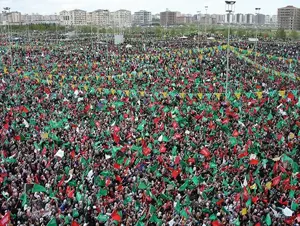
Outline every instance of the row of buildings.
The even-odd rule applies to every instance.
[[[280,27],[289,30],[300,30],[300,9],[293,6],[286,6],[288,7],[279,8],[277,15],[251,14],[244,14],[238,13],[229,15],[227,14],[197,14],[193,15],[189,14],[181,14],[180,12],[165,10],[167,11],[152,15],[151,12],[144,10],[139,11],[132,14],[131,11],[122,9],[111,13],[109,10],[101,9],[90,12],[78,9],[68,11],[64,10],[58,14],[52,15],[27,14],[23,15],[19,12],[10,12],[5,14],[0,14],[0,22],[12,24],[28,24],[51,23],[55,23],[66,26],[72,26],[91,25],[103,27],[119,27],[142,26],[149,26],[155,24],[159,24],[162,26],[168,26],[188,24],[192,23],[203,24],[225,24],[229,23],[248,26],[255,25],[270,27]]]

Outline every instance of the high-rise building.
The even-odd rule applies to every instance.
[[[131,17],[131,11],[125,10],[117,10],[119,11],[111,12],[110,15],[110,25],[114,27],[124,28],[125,27],[131,27],[132,20]]]
[[[285,6],[287,7],[279,8],[278,11],[278,26],[281,28],[289,30],[300,30],[300,8],[297,8],[293,6]]]
[[[74,25],[78,26],[83,25],[87,25],[87,12],[83,10],[77,9],[69,11],[61,11],[59,15],[60,15],[60,21],[62,25]]]
[[[244,14],[239,13],[237,14],[236,15],[236,23],[239,24],[243,24],[244,22]]]
[[[176,20],[178,15],[179,17],[180,15],[180,13],[176,12],[168,11],[164,11],[166,12],[161,12],[160,15],[160,20],[161,26],[167,26],[174,25],[178,22]]]
[[[252,14],[246,14],[245,17],[245,23],[249,25],[252,24],[254,24],[254,15]]]
[[[22,19],[21,13],[16,11],[12,12],[6,12],[3,16],[3,22],[11,25],[21,25]]]
[[[263,14],[259,14],[255,15],[255,24],[262,25],[264,25],[266,22],[266,16]]]
[[[135,25],[144,26],[148,26],[152,24],[152,16],[151,12],[145,11],[146,10],[141,10],[139,11],[134,13],[133,18],[133,24]]]
[[[98,10],[97,10],[91,13],[92,19],[91,17],[92,24],[103,27],[105,27],[109,26],[110,22],[110,14],[109,10],[104,10],[100,9]]]

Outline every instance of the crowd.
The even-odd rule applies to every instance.
[[[166,41],[159,43],[137,44],[130,47],[126,43],[119,46],[94,44],[86,42],[57,45],[33,45],[13,46],[12,55],[6,46],[1,47],[2,55],[0,69],[0,149],[1,153],[0,172],[0,225],[56,225],[168,225],[172,226],[187,225],[256,225],[300,225],[299,159],[300,113],[299,47],[262,44],[258,49],[266,54],[294,59],[290,62],[262,55],[258,56],[256,65],[244,59],[254,59],[252,54],[244,56],[242,52],[230,51],[229,77],[226,76],[227,50],[223,43],[201,43],[195,47],[195,43],[182,41],[170,43]],[[253,48],[249,43],[233,43],[234,47],[245,50]],[[293,74],[289,78],[272,73],[272,69]],[[286,56],[281,56],[281,48],[285,49]]]

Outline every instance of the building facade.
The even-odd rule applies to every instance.
[[[133,23],[134,25],[143,26],[148,26],[152,24],[152,13],[144,10],[140,10],[140,11],[134,13],[133,18]]]
[[[245,17],[245,23],[249,25],[255,24],[254,23],[254,15],[252,14],[246,14]]]
[[[101,26],[102,27],[106,27],[110,25],[110,12],[108,10],[104,10],[101,9],[97,10],[91,13],[91,21],[93,25]]]
[[[132,20],[131,17],[131,11],[125,10],[117,10],[119,11],[111,12],[110,15],[110,26],[115,27],[123,28],[126,27],[131,27]]]
[[[244,14],[239,13],[237,14],[236,15],[236,23],[239,24],[243,24],[244,22]]]
[[[278,26],[281,28],[288,30],[300,30],[300,8],[297,8],[293,6],[285,6],[287,7],[279,8],[278,11]]]
[[[4,24],[15,25],[21,25],[22,21],[22,16],[20,12],[15,11],[13,12],[7,12],[4,14],[3,15],[3,22]]]
[[[160,15],[160,22],[161,26],[165,26],[176,25],[177,23],[177,18],[178,12],[166,11],[165,12],[161,12]]]
[[[262,14],[259,14],[255,15],[255,24],[262,25],[264,25],[266,22],[266,15]]]

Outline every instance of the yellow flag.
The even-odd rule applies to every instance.
[[[99,78],[99,76],[96,76],[96,80],[100,79]]]
[[[250,185],[250,189],[254,190],[258,188],[257,187],[256,183],[254,184],[251,186]]]
[[[36,80],[39,85],[40,81],[37,77],[36,79]]]
[[[7,74],[8,72],[7,68],[5,66],[4,68],[4,73]]]
[[[144,91],[141,91],[140,94],[142,97],[146,94],[145,93]]]
[[[258,97],[258,99],[262,99],[262,92],[256,92],[256,93]]]
[[[74,80],[76,81],[77,80],[77,76],[74,76]]]
[[[88,80],[88,76],[86,74],[85,79],[86,80]]]
[[[285,95],[285,90],[281,91],[279,91],[279,95],[283,98]]]
[[[98,90],[101,94],[102,91],[102,88],[98,88]]]
[[[198,94],[199,99],[202,99],[203,95],[202,93],[198,93],[197,96]]]
[[[116,90],[115,89],[111,89],[111,93],[114,95],[116,92]]]
[[[125,90],[125,93],[128,97],[130,93],[130,91],[129,90]]]
[[[110,75],[109,77],[108,75],[108,79],[110,82],[112,77]]]
[[[65,76],[66,75],[62,75],[62,79],[64,80]]]
[[[48,139],[48,133],[42,133],[41,135],[42,139]]]
[[[88,90],[88,86],[86,85],[84,85],[85,92],[86,91]]]
[[[74,89],[75,85],[73,84],[71,84],[72,89]]]
[[[215,94],[218,99],[219,100],[220,100],[221,94],[222,93],[215,93]]]
[[[52,79],[52,74],[50,74],[48,75],[49,79]]]
[[[241,93],[235,93],[236,98],[239,100],[241,96]]]
[[[164,98],[165,98],[169,95],[168,94],[167,92],[162,92]]]
[[[185,93],[180,93],[180,97],[183,98],[185,97]]]
[[[243,216],[247,214],[247,208],[243,208],[241,212],[241,213]]]
[[[270,190],[272,185],[272,182],[267,182],[265,188],[266,186],[266,189]]]

